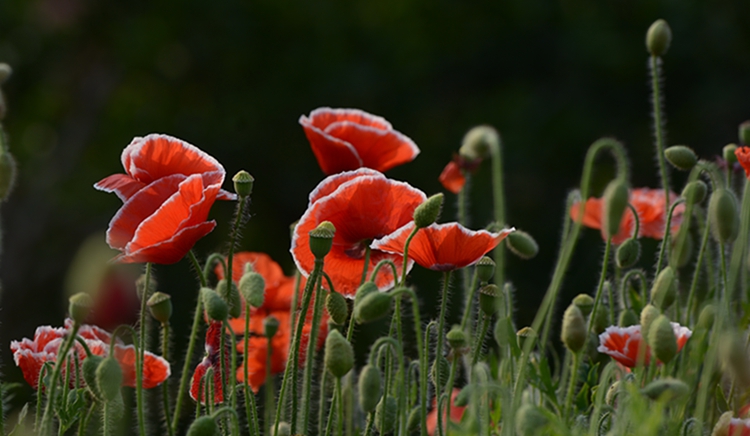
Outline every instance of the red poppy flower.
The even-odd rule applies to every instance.
[[[454,387],[451,397],[451,411],[450,420],[454,423],[459,423],[463,417],[466,407],[458,407],[452,404],[455,402],[456,398],[460,392],[460,389]],[[431,436],[436,434],[438,416],[435,399],[433,397],[432,409],[426,418],[426,425],[427,433]],[[443,425],[445,425],[446,419],[445,413],[443,413]],[[444,412],[448,410],[444,404]]]
[[[421,151],[410,138],[395,130],[385,119],[357,109],[334,109],[323,107],[312,111],[309,117],[302,115],[299,120],[311,145],[317,160],[324,173],[329,175],[365,167],[384,172],[394,167],[412,161]]]
[[[116,174],[108,177],[95,184],[95,188],[108,192],[115,192],[125,203],[111,221],[107,233],[107,241],[110,246],[123,252],[115,260],[125,263],[150,262],[161,264],[169,264],[177,262],[190,250],[197,240],[209,233],[216,225],[215,221],[206,221],[210,209],[216,199],[231,199],[234,195],[220,189],[225,175],[223,168],[214,159],[188,143],[163,135],[150,135],[145,138],[136,138],[123,152],[122,160],[128,174]]]
[[[391,180],[379,173],[364,169],[327,177],[311,194],[309,206],[295,228],[293,234],[291,252],[297,266],[304,276],[308,276],[313,269],[314,257],[310,251],[308,233],[324,221],[331,221],[336,229],[332,248],[325,260],[324,271],[329,275],[337,292],[349,297],[353,297],[359,284],[364,267],[365,250],[372,240],[386,236],[412,220],[414,209],[426,200],[425,194],[405,183]],[[400,274],[402,256],[373,249],[370,255],[368,271],[372,271],[375,265],[383,259],[390,259],[395,263]],[[390,268],[381,268],[375,281],[380,289],[386,289],[395,282]]]
[[[650,349],[645,343],[642,338],[640,325],[627,326],[629,327],[609,326],[603,333],[599,335],[600,345],[597,350],[601,353],[607,354],[626,367],[632,368],[636,366],[640,347],[646,347],[643,360],[644,365],[649,363],[651,354]],[[675,334],[678,348],[678,353],[683,347],[692,334],[691,330],[676,323],[671,322]]]
[[[745,171],[747,178],[750,178],[750,147],[746,146],[740,146],[735,151],[735,155],[738,161]]]
[[[454,161],[450,161],[443,170],[438,179],[445,189],[455,194],[459,193],[465,184],[466,179],[459,165]]]
[[[11,347],[16,365],[22,370],[25,379],[32,387],[37,388],[40,372],[45,362],[56,362],[59,349],[65,337],[72,332],[72,320],[66,320],[65,327],[59,328],[53,328],[49,326],[42,326],[37,328],[33,340],[25,338],[20,341],[11,341]],[[144,388],[149,389],[157,386],[167,379],[170,374],[170,364],[164,359],[146,350],[144,360],[144,375],[142,384]],[[77,335],[84,339],[92,354],[103,356],[109,354],[111,335],[105,331],[95,326],[82,325]],[[114,356],[123,371],[123,386],[135,387],[135,350],[133,345],[124,345],[119,339],[115,347]],[[70,355],[76,355],[79,361],[83,361],[87,354],[79,343],[75,342]],[[71,371],[71,386],[82,384],[84,380],[76,381]],[[74,371],[72,362],[66,370]]]
[[[516,229],[504,229],[496,233],[489,232],[485,230],[473,231],[467,229],[458,223],[448,223],[446,224],[434,224],[419,230],[410,242],[408,256],[423,267],[438,271],[449,271],[466,267],[475,263],[485,254],[493,249],[509,234]],[[390,253],[403,253],[407,239],[415,227],[413,220],[393,233],[373,242],[372,248]]]
[[[637,188],[630,191],[629,201],[637,211],[640,225],[639,232],[639,237],[647,237],[659,240],[663,238],[668,211],[665,207],[664,189]],[[590,228],[601,229],[602,217],[603,199],[591,197],[586,201],[582,224]],[[623,216],[618,233],[612,239],[613,244],[621,244],[633,234],[635,222],[632,211],[628,208]],[[679,204],[674,210],[671,221],[671,232],[674,233],[679,229],[684,211],[684,204]],[[571,206],[570,213],[571,219],[577,221],[580,203],[576,202]],[[678,197],[676,193],[670,193],[670,200],[674,203]]]
[[[260,309],[267,311],[276,310],[289,310],[293,294],[294,278],[285,276],[282,269],[271,257],[264,253],[256,252],[238,252],[233,255],[232,275],[233,281],[237,284],[244,273],[246,264],[252,265],[253,270],[263,277],[265,284],[264,302]],[[214,271],[219,280],[225,280],[224,271],[222,265],[217,265]],[[237,319],[241,319],[244,327],[244,316],[241,316]],[[242,304],[244,314],[244,298]]]
[[[726,435],[730,436],[750,436],[750,419],[731,418],[730,421]]]
[[[197,402],[199,397],[202,404],[206,404],[205,392],[205,388],[207,381],[205,377],[209,368],[213,368],[213,378],[212,382],[214,404],[222,403],[224,399],[222,384],[221,351],[221,336],[223,333],[222,323],[219,321],[212,321],[209,325],[206,333],[205,344],[206,355],[202,361],[196,366],[191,380],[190,397]],[[229,346],[229,340],[224,340],[224,363],[228,368],[229,362],[229,353],[231,348]]]

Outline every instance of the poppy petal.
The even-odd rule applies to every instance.
[[[327,135],[340,139],[354,145],[358,155],[363,163],[363,166],[384,172],[394,167],[414,160],[421,151],[410,138],[395,130],[383,130],[369,126],[360,125],[349,121],[342,121],[329,125],[326,131]]]
[[[454,194],[458,194],[466,183],[466,179],[459,165],[454,161],[450,161],[442,171],[439,177],[439,181],[443,186],[446,189]]]
[[[309,201],[308,205],[311,205],[320,199],[329,195],[334,192],[337,188],[343,184],[359,177],[366,176],[380,177],[385,178],[383,174],[377,171],[367,168],[362,168],[355,170],[342,172],[328,177],[321,182],[309,195]]]
[[[143,182],[136,180],[125,174],[114,174],[101,180],[94,185],[94,189],[110,193],[114,192],[124,203],[137,192],[145,187],[147,184]]]
[[[163,358],[145,350],[144,357],[142,387],[145,389],[151,389],[161,384],[170,376],[171,372],[169,363]],[[134,345],[116,345],[114,354],[116,359],[120,365],[123,375],[123,386],[136,387],[136,367],[135,363],[136,357]]]

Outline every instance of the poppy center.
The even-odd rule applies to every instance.
[[[364,258],[366,250],[369,246],[371,242],[371,239],[366,239],[354,244],[344,250],[345,255],[353,259],[360,259]]]

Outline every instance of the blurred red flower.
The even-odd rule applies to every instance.
[[[466,407],[458,407],[453,404],[460,391],[458,388],[454,388],[451,397],[451,409],[450,420],[454,423],[459,423],[463,417]],[[436,434],[438,419],[435,399],[433,399],[433,408],[427,416],[426,423],[427,433],[432,436],[432,435]],[[443,414],[443,425],[445,425],[446,419],[446,413]],[[447,407],[444,406],[444,412],[447,411]]]
[[[299,119],[321,168],[326,175],[334,174],[363,167],[370,168],[384,172],[394,167],[412,161],[421,151],[410,138],[393,129],[390,123],[381,117],[373,115],[358,109],[334,109],[323,107],[312,111],[309,117],[302,115]]]
[[[645,347],[643,365],[649,364],[651,355],[650,348],[645,343],[642,338],[640,324],[626,327],[613,326],[607,327],[605,331],[599,335],[600,345],[597,349],[600,353],[607,354],[626,367],[632,368],[636,366],[638,359],[639,349],[641,346]],[[675,334],[678,348],[678,353],[683,347],[692,334],[691,330],[676,323],[671,322]]]
[[[161,264],[169,264],[177,262],[190,250],[197,240],[209,233],[216,225],[215,221],[206,221],[209,210],[216,199],[233,199],[234,195],[221,189],[225,174],[223,167],[213,158],[195,147],[181,140],[164,135],[153,134],[143,138],[136,138],[122,152],[122,162],[128,174],[117,174],[106,177],[94,185],[99,190],[115,193],[125,202],[110,223],[107,233],[107,241],[110,246],[123,252],[115,259],[123,263],[150,262]]]
[[[750,178],[750,147],[746,146],[740,146],[735,151],[735,155],[738,161],[745,171],[747,178]]]
[[[451,160],[445,167],[439,176],[439,180],[443,187],[454,194],[458,194],[466,183],[466,178],[462,172],[461,168],[455,160]]]
[[[726,435],[731,436],[750,436],[750,419],[731,418]]]

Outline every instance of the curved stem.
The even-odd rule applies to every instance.
[[[402,274],[400,279],[397,285],[404,285],[407,272],[408,254],[409,248],[411,241],[420,229],[420,228],[415,226],[407,238],[405,242],[403,256],[402,270]]]
[[[391,267],[394,278],[398,277],[397,269],[393,261],[389,259],[383,259],[377,263],[370,277],[370,281],[375,282],[375,280],[379,271],[383,266],[387,265]]]
[[[666,249],[667,245],[669,245],[669,241],[671,234],[671,222],[674,211],[679,204],[684,203],[685,199],[679,199],[673,203],[669,209],[665,225],[664,235],[662,241],[659,255],[657,263],[655,275],[659,276],[658,275],[661,270],[662,263]]]
[[[640,293],[642,302],[646,302],[646,297],[647,281],[646,277],[643,271],[639,269],[634,269],[627,272],[621,280],[620,285],[620,294],[621,304],[622,308],[627,309],[631,308],[629,303],[628,305],[628,298],[626,298],[625,294],[627,286],[630,282],[631,276],[638,276],[640,283]]]
[[[215,263],[219,263],[222,267],[222,271],[226,274],[228,270],[224,255],[220,253],[213,253],[208,256],[202,269],[202,275],[207,278],[211,272],[212,269]]]

